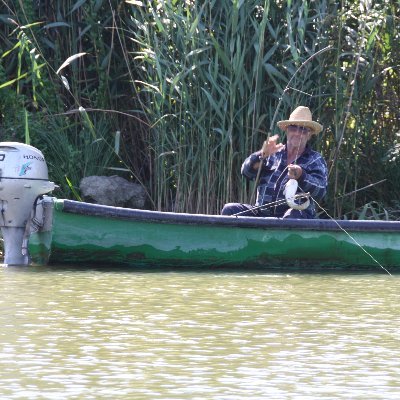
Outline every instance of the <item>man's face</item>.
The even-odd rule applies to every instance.
[[[304,147],[311,136],[311,131],[309,128],[302,126],[296,125],[292,124],[294,125],[289,125],[287,128],[287,140],[288,144],[292,147]]]

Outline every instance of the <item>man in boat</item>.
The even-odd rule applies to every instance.
[[[323,128],[318,122],[312,120],[312,114],[308,107],[299,106],[291,114],[288,120],[278,121],[277,126],[286,133],[286,144],[278,143],[278,135],[273,136],[263,143],[262,149],[250,155],[244,162],[241,169],[242,175],[251,180],[257,179],[257,198],[255,206],[239,203],[227,203],[222,210],[222,215],[233,215],[292,218],[316,218],[316,212],[315,201],[320,202],[326,193],[327,185],[327,168],[326,163],[321,154],[311,149],[309,142],[312,136],[321,132]],[[309,206],[303,210],[290,208],[285,200],[284,187],[290,179],[296,180],[298,185],[298,193],[309,193],[311,198]]]

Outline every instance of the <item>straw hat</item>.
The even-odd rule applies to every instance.
[[[297,125],[306,127],[311,129],[313,134],[317,134],[323,130],[323,126],[316,122],[312,120],[312,115],[309,107],[299,106],[290,114],[289,120],[278,121],[277,125],[280,129],[285,130],[290,125]]]

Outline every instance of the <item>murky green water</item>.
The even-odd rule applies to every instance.
[[[383,274],[346,275],[230,273],[95,271],[75,271],[68,269],[1,268],[0,276],[0,399],[240,399],[398,399],[400,391],[400,276],[391,277]]]

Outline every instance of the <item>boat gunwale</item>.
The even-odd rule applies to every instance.
[[[98,217],[103,217],[130,221],[153,222],[172,224],[193,225],[203,225],[227,227],[252,228],[280,230],[284,229],[289,230],[293,229],[310,231],[337,231],[366,232],[400,232],[400,221],[353,220],[311,219],[287,219],[271,217],[262,218],[258,217],[232,216],[197,214],[166,212],[126,208],[87,203],[64,199],[55,199],[56,209],[67,213]]]

